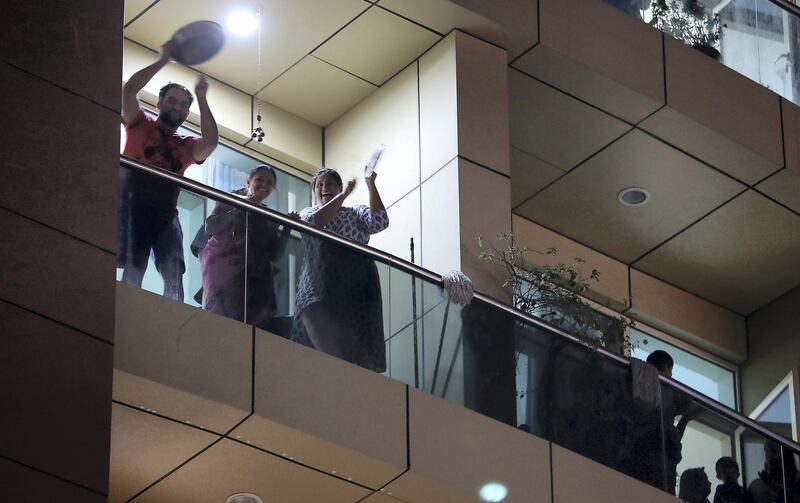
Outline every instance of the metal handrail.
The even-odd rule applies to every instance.
[[[177,174],[142,162],[121,154],[121,162],[129,167],[169,180],[179,186],[199,194],[223,201],[234,206],[265,215],[287,226],[322,239],[333,241],[342,246],[353,249],[410,274],[423,278],[439,286],[443,285],[441,276],[429,270],[380,250],[355,242],[289,217],[277,211]],[[800,445],[765,428],[751,419],[725,406],[672,379],[660,376],[661,382],[678,390],[730,420],[752,429],[764,436],[800,454]],[[579,343],[578,338],[562,329],[508,305],[490,296],[476,291],[474,297],[504,312],[520,321],[537,327],[545,331]],[[603,348],[596,348],[597,352],[626,366],[630,366],[630,360]]]

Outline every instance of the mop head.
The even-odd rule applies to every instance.
[[[469,304],[473,298],[474,294],[473,285],[471,280],[466,275],[459,271],[449,271],[442,275],[442,280],[449,299],[453,303],[463,306]]]

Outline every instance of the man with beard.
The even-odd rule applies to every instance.
[[[161,88],[157,105],[159,112],[157,120],[145,114],[136,95],[171,59],[174,49],[170,41],[162,46],[159,59],[131,76],[123,86],[121,118],[127,134],[124,155],[181,175],[191,164],[200,164],[213,152],[218,143],[218,129],[206,99],[208,84],[204,76],[200,75],[195,87],[201,119],[201,138],[176,134],[176,130],[187,118],[193,99],[191,92],[179,84],[171,83]],[[164,282],[164,296],[183,301],[182,275],[185,271],[181,228],[177,212],[178,188],[172,184],[148,174],[121,167],[120,179],[118,268],[123,268],[123,281],[140,287],[152,249],[155,259],[155,265]]]

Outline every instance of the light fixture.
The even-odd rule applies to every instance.
[[[250,493],[236,493],[227,498],[226,503],[263,503],[262,498],[254,494]]]
[[[479,493],[482,500],[488,502],[499,502],[505,499],[508,493],[506,486],[498,482],[489,482],[482,486]]]
[[[649,201],[651,197],[650,193],[645,189],[637,187],[629,187],[619,192],[618,197],[619,202],[627,206],[639,206],[643,205]]]
[[[241,11],[236,11],[229,15],[225,23],[226,27],[233,33],[237,35],[246,35],[255,31],[258,27],[258,21],[257,14],[248,11],[240,10]]]

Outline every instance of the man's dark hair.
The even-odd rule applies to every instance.
[[[186,93],[189,99],[189,106],[194,102],[194,97],[192,93],[185,86],[175,83],[170,82],[161,88],[159,92],[159,101],[162,101],[171,88],[178,88]]]
[[[672,369],[674,365],[674,361],[672,357],[665,351],[661,350],[656,350],[647,357],[646,361],[656,367],[660,372]]]

